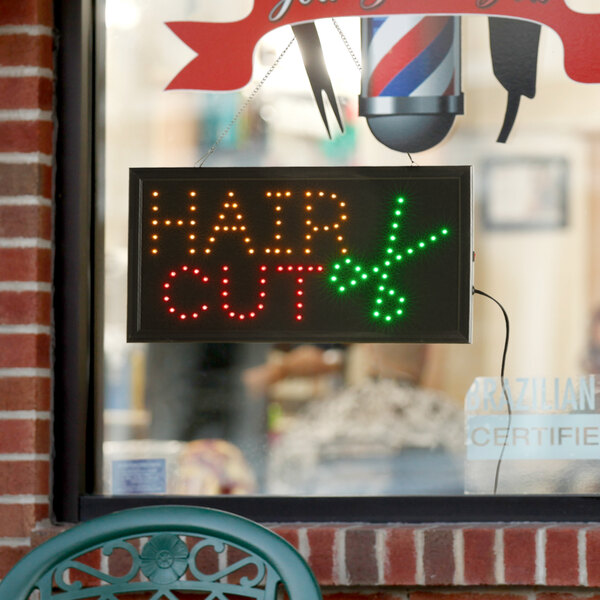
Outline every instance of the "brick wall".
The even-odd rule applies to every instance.
[[[307,560],[320,583],[325,586],[374,589],[383,585],[405,588],[423,587],[468,588],[479,587],[490,588],[514,586],[521,591],[526,587],[600,588],[600,527],[596,524],[530,524],[501,525],[430,525],[424,526],[383,525],[379,526],[365,525],[274,525],[273,529],[298,549]]]
[[[32,533],[41,522],[49,517],[50,394],[51,252],[52,201],[53,69],[52,6],[50,0],[0,0],[0,575],[30,547]]]

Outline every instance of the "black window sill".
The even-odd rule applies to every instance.
[[[600,521],[600,496],[501,496],[472,496],[334,497],[221,496],[110,496],[84,495],[79,498],[79,518],[84,521],[118,510],[139,506],[173,504],[200,506],[229,511],[259,522],[318,523],[352,522],[371,523],[472,523],[539,522],[589,522]]]

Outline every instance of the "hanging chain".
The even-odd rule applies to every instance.
[[[362,71],[362,67],[360,62],[354,52],[346,37],[338,23],[336,19],[332,17],[332,21],[342,40],[353,60],[356,66],[361,73]]]
[[[241,115],[256,96],[266,81],[278,65],[295,40],[294,36],[276,59],[248,97],[240,107],[231,121],[219,136],[211,147],[196,163],[197,167],[202,167],[206,161],[215,151],[218,146],[229,132]],[[332,18],[333,23],[358,70],[362,73],[362,66],[336,19]],[[407,154],[411,162],[411,166],[418,166],[408,151]]]
[[[196,162],[196,166],[201,167],[206,161],[215,151],[218,146],[229,132],[241,115],[256,96],[266,81],[278,65],[286,53],[295,41],[295,37],[292,38],[285,48],[275,60],[266,73],[251,93],[238,110],[231,121],[219,136],[209,150]]]

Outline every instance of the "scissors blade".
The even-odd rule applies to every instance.
[[[330,138],[331,134],[327,119],[323,97],[323,91],[328,98],[341,131],[343,132],[344,128],[338,104],[327,69],[318,33],[314,21],[292,26],[292,29],[298,43],[315,100],[325,127]]]

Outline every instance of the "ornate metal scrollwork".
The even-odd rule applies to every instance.
[[[140,552],[132,538],[114,540],[101,547],[103,555],[110,556],[117,549],[125,550],[131,563],[127,574],[120,576],[115,576],[92,567],[80,561],[84,555],[74,556],[60,564],[39,588],[42,600],[57,598],[64,600],[96,599],[101,600],[118,600],[118,594],[137,591],[156,592],[154,599],[178,600],[172,590],[195,590],[208,592],[210,600],[227,600],[232,595],[264,600],[271,596],[275,599],[275,591],[280,580],[278,575],[264,560],[242,547],[213,537],[201,537],[193,538],[195,542],[190,551],[177,532],[150,535]],[[211,573],[205,573],[198,566],[198,556],[201,551],[210,547],[217,555],[223,555],[230,547],[245,553],[244,557]],[[77,571],[98,580],[98,584],[84,587],[82,581],[69,581]],[[245,567],[252,567],[255,572],[252,576],[247,575],[237,578],[235,574]],[[87,553],[100,548],[91,548]]]
[[[256,575],[251,578],[244,576],[240,579],[240,585],[244,587],[254,587],[261,583],[265,575],[266,569],[266,565],[263,560],[243,549],[233,545],[229,545],[242,550],[248,555],[232,564],[225,567],[214,573],[208,574],[203,572],[198,568],[196,559],[199,552],[208,547],[212,547],[217,554],[223,553],[227,546],[220,540],[208,537],[195,544],[190,553],[190,571],[198,581],[214,582],[218,581],[238,571],[244,567],[252,565],[256,568]]]
[[[105,556],[110,556],[116,548],[122,549],[128,554],[131,559],[131,566],[129,570],[125,575],[117,577],[96,569],[79,561],[80,557],[74,557],[60,564],[54,571],[54,580],[57,587],[66,592],[77,591],[82,590],[82,585],[81,581],[67,582],[65,579],[66,572],[70,574],[79,571],[97,579],[105,585],[109,585],[127,583],[131,581],[139,571],[140,567],[140,559],[138,551],[134,546],[123,539],[119,539],[104,545],[102,551]],[[65,598],[68,600],[69,596]]]

